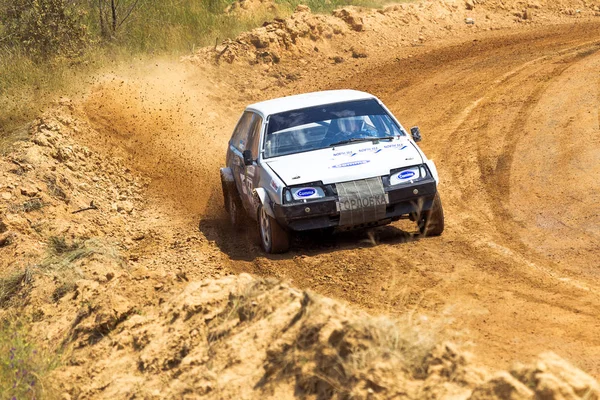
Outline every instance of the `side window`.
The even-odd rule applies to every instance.
[[[248,135],[253,119],[254,113],[246,111],[244,112],[237,125],[232,136],[231,140],[231,144],[240,151],[244,151],[248,146]]]
[[[255,117],[252,123],[249,139],[248,138],[249,145],[249,149],[251,150],[253,158],[256,159],[258,158],[260,147],[260,136],[262,125],[263,120],[260,116],[255,114]]]

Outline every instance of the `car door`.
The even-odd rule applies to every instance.
[[[227,166],[231,169],[240,198],[243,199],[245,191],[245,167],[243,161],[243,152],[246,148],[248,138],[254,117],[254,113],[246,111],[242,115],[233,133],[229,144],[230,148],[228,153],[227,162]]]
[[[230,148],[231,160],[228,160],[228,164],[232,170],[238,191],[244,207],[250,215],[254,215],[254,208],[252,196],[254,187],[258,184],[259,175],[256,162],[248,166],[244,165],[243,153],[246,149],[251,150],[253,160],[258,159],[258,152],[260,136],[260,132],[262,127],[262,118],[253,112],[245,111],[235,129],[230,142]]]
[[[252,165],[245,166],[245,181],[247,192],[245,197],[243,200],[245,206],[250,215],[256,215],[256,204],[253,198],[253,189],[260,185],[260,172],[257,160],[259,156],[261,135],[263,123],[262,117],[258,114],[254,114],[247,143],[248,143],[247,149],[251,151],[252,158],[253,162]]]

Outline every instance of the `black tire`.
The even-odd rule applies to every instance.
[[[240,198],[234,183],[232,182],[222,182],[223,193],[224,199],[224,205],[229,217],[230,222],[233,227],[238,227],[243,224],[245,218],[243,205]]]
[[[284,228],[280,226],[276,219],[267,214],[262,205],[260,205],[258,209],[257,219],[261,245],[264,251],[271,254],[284,253],[288,251],[290,246],[290,235]]]
[[[425,236],[438,236],[442,234],[444,230],[444,214],[441,199],[438,192],[437,194],[436,192],[431,209],[421,214],[421,218],[417,222],[419,229],[420,233]]]

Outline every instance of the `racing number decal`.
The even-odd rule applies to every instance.
[[[247,176],[249,175],[240,174],[240,179],[243,193],[250,198],[252,198],[252,194],[254,187],[254,185],[251,177]]]

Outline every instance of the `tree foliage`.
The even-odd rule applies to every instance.
[[[0,22],[3,26],[4,35],[3,42],[14,48],[21,49],[34,60],[48,60],[56,57],[73,58],[81,55],[89,43],[89,37],[86,25],[82,23],[83,12],[75,8],[73,4],[65,0],[0,0]]]

